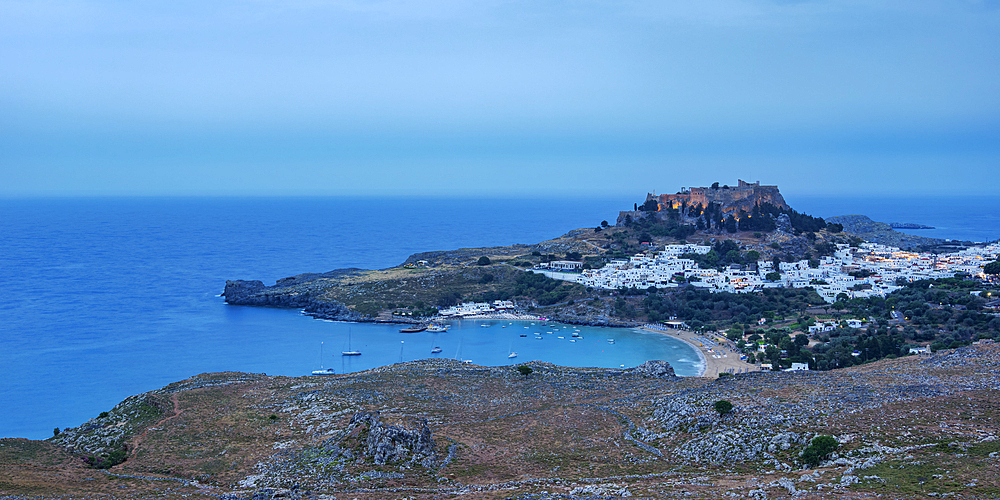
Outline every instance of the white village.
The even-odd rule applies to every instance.
[[[723,269],[700,268],[695,260],[684,257],[693,254],[707,254],[713,247],[694,244],[667,245],[663,250],[652,254],[638,254],[628,259],[611,260],[604,268],[567,272],[583,264],[564,260],[540,265],[533,270],[555,279],[579,283],[596,289],[647,288],[672,288],[688,285],[714,292],[749,293],[768,288],[798,288],[813,287],[820,296],[829,303],[844,299],[885,296],[908,282],[925,279],[949,278],[962,274],[985,279],[982,266],[997,259],[1000,254],[1000,243],[968,248],[955,253],[943,254],[919,253],[874,243],[862,243],[857,246],[838,244],[834,254],[814,261],[780,262],[776,270],[772,261],[763,260],[747,265],[732,265]]]

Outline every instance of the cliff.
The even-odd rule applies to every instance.
[[[460,299],[483,294],[494,294],[512,287],[517,277],[523,274],[524,268],[541,262],[542,255],[559,255],[560,259],[568,252],[592,252],[596,245],[587,239],[597,236],[592,230],[576,230],[559,237],[532,245],[521,244],[483,248],[465,248],[447,251],[430,251],[412,255],[399,266],[380,270],[343,269],[322,273],[309,273],[281,279],[269,287],[259,280],[228,280],[222,295],[228,304],[235,305],[300,308],[316,318],[349,321],[414,322],[406,317],[391,314],[395,311],[411,313],[420,302],[426,307],[454,305]],[[491,260],[486,266],[478,263],[482,256]],[[610,324],[611,320],[595,318],[595,322]],[[588,322],[577,317],[575,322]]]
[[[293,308],[302,308],[305,313],[317,318],[344,321],[362,321],[368,319],[363,315],[355,312],[342,303],[332,300],[317,300],[309,290],[296,289],[295,285],[308,282],[309,278],[295,277],[282,280],[272,287],[267,287],[259,280],[248,281],[242,280],[227,280],[223,296],[228,304],[235,305],[242,305]]]

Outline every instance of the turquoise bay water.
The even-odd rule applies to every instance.
[[[684,343],[665,335],[637,330],[590,327],[532,321],[465,320],[449,322],[448,332],[399,333],[400,325],[364,325],[332,322],[316,334],[324,343],[323,363],[326,368],[334,368],[338,373],[358,371],[406,360],[437,357],[471,361],[475,364],[493,366],[513,365],[531,360],[544,360],[558,365],[571,366],[632,367],[651,359],[667,359],[680,376],[697,376],[704,367],[696,351]],[[352,349],[363,352],[361,356],[342,356],[341,352],[348,349],[348,339]],[[313,338],[312,350],[314,365],[319,363],[318,348]],[[288,363],[301,363],[302,355],[289,358]],[[430,353],[434,347],[442,347],[442,353]],[[517,353],[517,358],[508,358],[511,352]]]
[[[261,279],[270,284],[281,277],[347,267],[382,268],[397,265],[413,252],[543,241],[572,228],[597,226],[604,219],[613,222],[620,207],[632,204],[627,200],[590,200],[586,207],[569,200],[518,199],[514,200],[315,199],[102,199],[0,200],[0,361],[5,371],[0,380],[0,436],[49,437],[53,428],[75,426],[132,394],[148,391],[199,373],[228,370],[298,376],[319,368],[320,341],[326,345],[325,366],[348,372],[430,356],[431,343],[439,343],[446,358],[458,356],[488,365],[508,365],[508,348],[519,352],[518,361],[542,360],[570,366],[634,366],[650,359],[668,359],[682,375],[697,373],[693,351],[661,335],[599,329],[575,344],[549,336],[541,341],[508,336],[514,328],[483,328],[466,322],[435,339],[422,334],[399,334],[398,326],[336,323],[314,320],[294,310],[226,306],[219,296],[227,279]],[[340,360],[349,330],[361,357]]]
[[[467,199],[288,198],[287,199],[60,199],[0,200],[0,367],[0,436],[47,438],[55,427],[75,426],[133,394],[152,390],[199,373],[230,370],[296,376],[320,367],[320,341],[325,347],[324,365],[343,373],[429,356],[434,343],[444,350],[439,356],[498,366],[510,364],[508,350],[518,351],[517,361],[541,360],[568,366],[634,366],[650,359],[666,359],[684,376],[698,372],[695,351],[663,335],[622,330],[580,328],[584,341],[569,342],[571,330],[539,329],[544,340],[533,340],[535,329],[497,323],[486,329],[468,320],[444,334],[400,334],[397,326],[336,323],[313,320],[294,310],[226,306],[219,296],[227,279],[260,279],[269,284],[282,277],[347,267],[382,268],[398,265],[410,254],[422,251],[536,242],[554,237],[570,229],[614,222],[618,211],[640,199],[515,199],[499,200]],[[900,200],[874,208],[865,200],[786,197],[798,210],[822,216],[878,210],[875,220],[924,223],[942,228],[934,236],[962,239],[996,239],[1000,234],[999,199]],[[340,358],[349,331],[361,357]],[[519,329],[529,337],[514,336]]]

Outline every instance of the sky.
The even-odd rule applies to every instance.
[[[281,195],[529,196],[626,195],[748,180],[777,185],[792,195],[1000,193],[1000,0],[700,0],[696,1],[402,0],[148,0],[128,1],[6,0],[0,3],[0,197],[48,196]]]

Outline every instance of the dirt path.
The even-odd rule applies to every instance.
[[[158,421],[153,425],[149,426],[139,435],[131,440],[129,452],[129,459],[133,458],[137,450],[138,450],[150,429],[160,429],[165,424],[171,420],[180,416],[185,411],[179,409],[179,397],[177,392],[170,395],[170,400],[172,404],[172,414]]]

